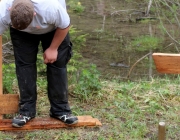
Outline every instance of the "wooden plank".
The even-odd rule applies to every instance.
[[[156,67],[157,71],[161,73],[177,74],[179,74],[180,72],[180,54],[176,54],[162,53],[153,53],[153,56],[152,54]]]
[[[11,114],[16,113],[18,112],[18,108],[19,96],[18,94],[3,94],[1,95],[0,96],[0,114]]]
[[[2,80],[2,37],[0,34],[0,95],[4,94],[3,93],[3,89]],[[0,112],[0,119],[3,119],[3,116]]]
[[[0,122],[0,130],[3,131],[16,131],[29,130],[46,129],[54,129],[70,127],[83,127],[102,126],[101,122],[97,119],[90,116],[78,116],[79,121],[78,122],[77,124],[71,125],[67,125],[60,121],[56,119],[52,118],[35,118],[30,121],[24,126],[20,128],[18,128],[12,127],[12,123],[11,125],[12,120],[8,119],[1,119]]]
[[[3,94],[3,90],[2,77],[2,36],[0,34],[0,94]]]

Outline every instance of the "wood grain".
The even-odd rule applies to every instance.
[[[11,114],[16,113],[18,112],[18,108],[19,96],[18,94],[0,94],[0,114]]]
[[[2,37],[0,34],[0,95],[3,94],[3,90],[2,79]],[[0,112],[0,119],[3,119],[3,116]]]
[[[153,53],[153,56],[152,54],[156,67],[157,71],[160,73],[175,74],[179,74],[180,72],[180,54],[176,54],[162,53]]]

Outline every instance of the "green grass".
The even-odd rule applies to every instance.
[[[152,81],[144,81],[144,80],[133,82],[130,81],[124,82],[101,81],[103,87],[101,91],[101,95],[94,95],[92,99],[85,102],[83,102],[77,98],[70,96],[70,104],[74,114],[79,115],[91,115],[91,116],[99,119],[102,123],[102,127],[96,127],[88,128],[84,127],[78,128],[58,129],[54,130],[42,130],[26,132],[0,132],[0,139],[5,140],[17,140],[21,139],[26,140],[38,140],[42,139],[49,140],[90,140],[94,139],[99,140],[140,140],[157,140],[158,122],[162,120],[166,122],[166,138],[174,140],[179,139],[180,135],[179,133],[180,131],[179,124],[180,126],[180,98],[179,94],[180,88],[179,84],[180,78],[171,79],[167,77],[165,78],[160,78],[152,79]],[[41,91],[38,96],[38,103],[37,107],[38,111],[37,116],[44,117],[48,115],[49,106],[48,99],[46,95],[45,91]]]

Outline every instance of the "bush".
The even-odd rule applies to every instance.
[[[70,0],[67,4],[67,6],[69,6],[71,11],[75,12],[76,13],[82,13],[84,10],[84,6],[82,6],[80,2],[77,0]]]
[[[101,84],[99,78],[100,74],[96,67],[96,65],[92,64],[91,64],[89,68],[85,69],[82,70],[78,78],[77,85],[75,86],[74,93],[77,95],[83,100],[87,101],[92,95],[97,94],[99,93],[97,92],[99,92],[101,88]]]

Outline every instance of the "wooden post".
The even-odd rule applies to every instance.
[[[165,140],[166,139],[166,135],[165,122],[159,122],[158,131],[158,140]]]
[[[2,37],[0,34],[0,95],[3,94],[3,90],[2,77]],[[3,115],[1,113],[0,115],[0,119],[3,119]]]

